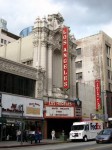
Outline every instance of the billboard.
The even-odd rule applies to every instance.
[[[45,103],[44,107],[45,111],[44,117],[47,118],[74,118],[75,117],[74,114],[74,110],[75,106],[74,103],[70,102],[56,102],[48,101],[50,102],[45,102]]]
[[[3,94],[2,95],[2,114],[5,116],[21,116],[22,111],[20,106],[24,107],[23,108],[23,113],[24,111],[23,116],[26,117],[36,117],[34,118],[40,117],[38,118],[42,117],[43,119],[43,101],[41,100],[28,98],[26,97],[21,97],[13,95]]]
[[[68,28],[66,27],[65,26],[62,30],[62,60],[63,74],[62,73],[63,77],[63,89],[68,89],[69,87],[69,78],[68,80],[69,74],[69,61],[68,57],[69,59],[68,46]]]

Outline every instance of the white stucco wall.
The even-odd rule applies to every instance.
[[[20,40],[18,40],[14,42],[7,45],[6,48],[6,58],[13,61],[19,62],[19,58],[20,54],[19,56],[20,50],[19,46],[20,44]]]
[[[78,92],[79,98],[82,102],[82,113],[83,117],[90,117],[91,112],[92,113],[96,113],[96,109],[94,108],[96,108],[95,97],[95,92],[94,87],[83,83],[78,83]]]
[[[33,36],[32,38],[33,35],[32,34],[26,37],[22,38],[21,43],[21,60],[33,59]]]
[[[101,63],[102,47],[102,36],[101,34],[97,34],[93,36],[92,36],[82,39],[76,41],[77,45],[77,48],[81,48],[81,54],[82,52],[81,56],[77,56],[76,60],[75,62],[83,60],[82,61],[82,68],[76,68],[76,73],[81,72],[83,73],[83,77],[82,82],[84,83],[88,83],[94,86],[93,83],[94,85],[94,80],[100,78],[101,72],[100,67],[101,69]]]
[[[9,44],[5,45],[1,47],[0,48],[0,56],[13,61],[20,62],[24,60],[28,60],[31,59],[29,60],[33,59],[33,48],[32,35],[30,35],[24,38],[20,38],[20,39]]]
[[[5,46],[1,46],[3,47],[0,47],[0,57],[4,57],[5,59],[5,51],[6,47]]]

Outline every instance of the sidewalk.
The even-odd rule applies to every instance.
[[[17,147],[33,146],[44,145],[51,144],[55,144],[67,142],[69,141],[63,141],[59,139],[54,140],[48,139],[43,139],[43,141],[42,139],[40,143],[36,143],[36,145],[34,141],[33,141],[32,145],[30,141],[26,142],[22,142],[21,144],[21,142],[13,141],[1,141],[0,144],[0,148],[4,148]]]

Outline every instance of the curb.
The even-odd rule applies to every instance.
[[[46,145],[59,144],[64,143],[68,143],[68,141],[59,141],[61,142],[56,142],[48,143],[44,143],[30,144],[20,145],[16,145],[4,146],[0,146],[0,150],[2,148],[9,148],[18,147],[22,147],[33,146],[37,146]]]

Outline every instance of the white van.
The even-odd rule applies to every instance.
[[[85,121],[83,122],[74,122],[71,128],[71,130],[69,134],[69,137],[70,141],[77,140],[82,140],[86,142],[87,141],[91,139],[95,139],[96,135],[103,129],[103,122],[99,121]]]

